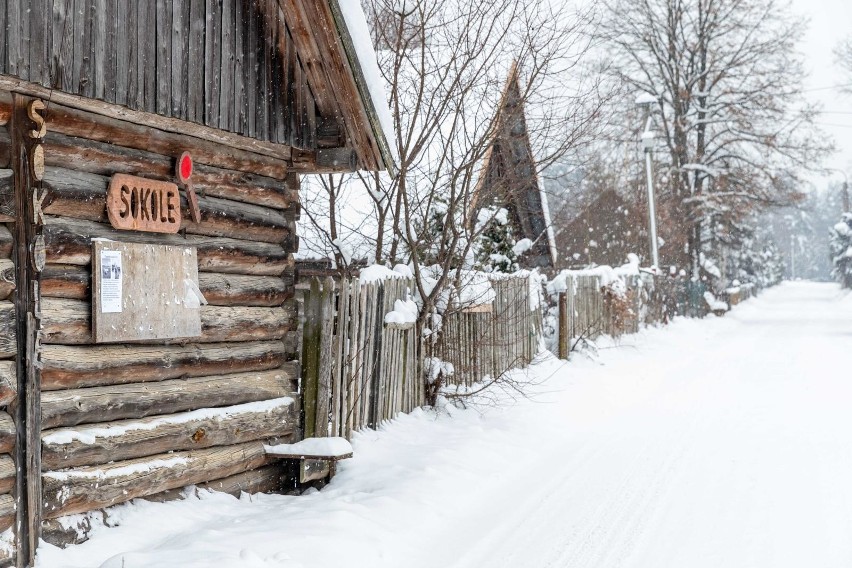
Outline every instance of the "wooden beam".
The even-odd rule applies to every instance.
[[[183,379],[174,379],[153,383],[138,383],[44,392],[42,399],[42,412],[45,429],[62,426],[113,421],[200,409],[227,406],[284,397],[292,395],[292,382],[297,379],[298,363],[289,363],[278,369],[253,373],[245,373]]]
[[[41,395],[40,374],[35,364],[39,357],[38,281],[39,277],[33,262],[33,248],[42,229],[36,223],[32,191],[39,189],[39,182],[31,177],[30,167],[16,167],[14,177],[14,188],[16,219],[13,257],[16,269],[15,281],[19,283],[14,304],[0,301],[0,357],[16,357],[17,366],[16,371],[18,398],[13,417],[16,425],[15,455],[16,479],[15,505],[17,510],[16,544],[19,564],[34,565],[41,527],[41,502],[42,492],[40,470],[39,433],[42,427],[40,401]],[[12,142],[12,164],[28,164],[33,141],[29,136],[32,125],[28,111],[29,99],[17,94],[12,97],[12,111],[10,123],[10,138]],[[14,343],[6,336],[10,330],[15,336]],[[8,322],[9,316],[16,322],[10,326]]]
[[[15,498],[11,495],[2,495],[0,498],[0,531],[4,531],[14,524],[16,516]],[[19,550],[19,554],[23,552]]]
[[[243,492],[251,494],[260,493],[272,493],[281,492],[284,473],[280,464],[275,463],[253,470],[197,485],[197,487],[227,493],[239,497]]]
[[[192,221],[186,197],[181,191],[180,199],[183,221],[180,229],[189,234],[234,238],[279,244],[287,241],[295,232],[295,223],[278,210],[240,202],[210,197],[198,198],[203,221],[197,223]],[[44,184],[50,190],[49,197],[42,208],[45,214],[109,223],[105,206],[110,179],[104,176],[51,167],[45,172]]]
[[[51,89],[10,76],[0,74],[0,102],[4,95],[1,91],[12,91],[39,97],[70,108],[77,109],[142,126],[146,126],[167,132],[189,137],[208,142],[285,161],[289,160],[290,146],[261,141],[214,128],[152,113],[134,110],[124,107]]]
[[[190,152],[197,163],[234,170],[258,174],[283,180],[287,173],[287,160],[254,153],[195,138],[129,122],[53,103],[49,109],[47,125],[49,131],[71,136],[104,142],[132,149],[149,151],[177,159],[184,150]]]
[[[152,417],[136,420],[128,420],[50,430],[42,433],[42,467],[46,470],[56,470],[137,458],[170,452],[222,446],[275,437],[289,437],[298,427],[298,406],[293,398],[285,397],[262,402]]]
[[[200,272],[278,276],[294,267],[293,258],[289,251],[295,249],[295,244],[284,247],[274,244],[227,238],[193,235],[157,235],[117,230],[107,225],[94,222],[47,215],[45,219],[44,235],[47,247],[47,263],[88,266],[91,262],[92,238],[103,238],[128,242],[159,244],[171,244],[177,246],[193,246],[197,248]],[[0,256],[2,256],[5,233],[6,228],[0,225]]]
[[[138,150],[56,133],[49,133],[45,145],[45,165],[107,176],[118,172],[164,180],[172,180],[174,176],[174,158],[143,150]],[[298,205],[298,179],[293,172],[289,174],[284,181],[259,175],[196,164],[192,178],[195,189],[207,195],[286,210]]]
[[[48,519],[102,508],[137,498],[233,475],[267,465],[271,458],[265,455],[262,442],[249,442],[242,444],[184,452],[179,452],[120,462],[104,466],[89,467],[65,472],[48,472],[44,474],[45,497],[44,516]]]
[[[0,412],[0,452],[12,454],[15,446],[16,429],[12,418],[7,412]]]
[[[0,494],[5,494],[11,492],[15,484],[16,469],[12,456],[5,454],[0,457]]]
[[[280,307],[218,306],[201,306],[202,335],[198,337],[172,340],[151,340],[144,343],[206,343],[281,340],[291,330],[297,327],[295,302],[289,302]],[[47,344],[78,345],[88,345],[93,343],[91,328],[91,303],[82,301],[44,297],[42,301],[43,332],[42,343]],[[3,302],[0,302],[0,356],[3,352],[3,337],[2,332]],[[7,351],[13,344],[13,338],[6,338]],[[13,318],[13,310],[8,310],[9,315]]]
[[[273,307],[280,306],[293,297],[295,282],[294,271],[288,271],[282,277],[241,275],[203,272],[199,274],[199,288],[209,304],[219,306],[242,306]],[[48,297],[87,300],[91,297],[90,283],[91,273],[89,269],[73,265],[48,264],[42,272],[41,293],[43,297]]]
[[[44,390],[56,390],[137,382],[146,382],[185,377],[264,371],[277,368],[286,363],[287,355],[283,341],[257,341],[242,343],[224,343],[177,345],[120,345],[82,346],[44,345],[42,356],[42,378]]]

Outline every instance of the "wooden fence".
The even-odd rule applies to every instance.
[[[557,331],[556,352],[561,357],[566,357],[570,348],[570,340],[583,337],[592,339],[602,335],[618,336],[638,332],[641,323],[652,324],[670,321],[674,316],[703,317],[710,311],[704,295],[707,289],[703,282],[648,274],[620,276],[624,286],[623,293],[614,293],[612,287],[605,286],[601,276],[594,274],[561,274],[565,279],[566,289],[558,295],[559,310]],[[727,302],[732,306],[756,295],[757,287],[752,284],[746,284],[726,291],[719,299]]]
[[[493,276],[488,279],[495,293],[493,304],[451,311],[443,318],[443,335],[439,349],[440,359],[453,365],[455,374],[445,379],[447,383],[459,385],[470,386],[488,377],[495,378],[508,370],[529,365],[538,352],[542,330],[542,310],[535,302],[531,306],[529,277]]]
[[[302,288],[303,300],[302,321],[303,331],[303,387],[305,436],[334,436],[351,437],[352,432],[365,427],[374,427],[401,412],[408,412],[424,404],[421,345],[414,324],[385,323],[385,315],[393,310],[395,301],[409,298],[414,288],[413,279],[397,278],[367,283],[345,278],[335,280],[312,278],[307,289]]]
[[[592,338],[602,335],[618,336],[627,333],[634,333],[638,331],[640,320],[644,321],[647,311],[644,307],[648,300],[649,289],[646,282],[636,275],[623,277],[625,288],[622,295],[615,294],[611,288],[604,287],[602,278],[597,275],[577,274],[566,276],[566,289],[563,293],[564,312],[562,325],[569,338],[585,337]]]

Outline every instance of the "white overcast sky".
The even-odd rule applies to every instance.
[[[844,169],[852,178],[852,95],[842,95],[835,87],[844,81],[831,51],[844,36],[852,35],[852,0],[792,0],[792,7],[798,13],[810,19],[810,24],[802,43],[801,50],[805,56],[806,69],[809,73],[804,86],[810,99],[821,103],[826,112],[819,120],[822,129],[834,137],[838,151],[824,164],[830,168]],[[827,182],[826,178],[815,178],[814,182],[821,186]],[[834,173],[833,180],[842,180],[842,175]]]

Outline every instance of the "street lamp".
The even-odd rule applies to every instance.
[[[843,209],[842,213],[850,212],[850,201],[848,189],[848,177],[845,171],[843,170],[831,168],[827,168],[827,171],[835,172],[840,173],[844,176],[844,181],[842,187],[842,205]]]
[[[655,200],[653,182],[653,173],[652,154],[654,146],[654,134],[651,129],[653,105],[659,102],[657,98],[647,93],[641,93],[636,100],[636,104],[646,110],[647,115],[645,127],[641,137],[641,141],[645,156],[647,183],[649,230],[650,245],[653,265],[651,269],[658,270],[659,266],[658,244],[656,223]]]

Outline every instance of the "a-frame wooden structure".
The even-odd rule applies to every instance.
[[[470,218],[477,219],[476,211],[482,207],[493,206],[505,207],[509,213],[509,219],[516,239],[528,238],[534,245],[520,257],[519,263],[522,268],[553,268],[556,262],[556,253],[545,195],[541,188],[530,140],[521,92],[518,65],[513,63],[497,111],[494,140],[486,152],[479,179],[472,200],[474,213]]]

